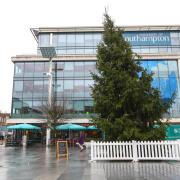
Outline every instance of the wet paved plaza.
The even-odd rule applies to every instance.
[[[161,162],[139,162],[135,163],[129,162],[122,162],[118,161],[114,162],[89,162],[90,158],[90,150],[80,152],[77,148],[70,150],[69,160],[67,161],[63,158],[56,160],[55,152],[55,148],[36,147],[24,148],[20,147],[16,148],[12,147],[6,147],[0,146],[0,180],[180,180],[180,162],[171,161]]]

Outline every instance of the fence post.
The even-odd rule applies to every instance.
[[[180,159],[180,140],[179,139],[177,140],[178,144],[178,152],[177,153],[178,157],[177,157],[179,161]]]
[[[94,159],[94,141],[91,140],[91,161],[95,160]]]
[[[138,161],[137,150],[137,142],[134,140],[132,140],[133,156],[133,162],[137,162]]]

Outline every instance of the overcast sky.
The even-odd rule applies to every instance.
[[[30,28],[38,27],[65,26],[100,26],[102,23],[104,8],[108,7],[109,14],[115,22],[116,25],[180,25],[180,0],[0,0],[0,26],[1,24],[0,33],[0,110],[4,112],[10,112],[11,107],[13,76],[13,64],[11,61],[12,56],[23,54],[36,54],[37,43],[30,31]]]

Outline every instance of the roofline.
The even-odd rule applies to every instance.
[[[85,61],[83,60],[90,61],[96,61],[97,59],[96,55],[58,55],[58,56],[53,58],[53,61]],[[144,54],[138,54],[141,56],[141,60],[146,59],[167,59],[171,60],[178,59],[180,60],[180,53],[173,53],[175,54],[170,53],[156,54],[158,53],[152,54],[146,54],[142,53]],[[38,62],[47,61],[48,63],[49,59],[47,58],[43,58],[42,56],[34,55],[18,55],[10,58],[13,63],[20,62],[30,62],[34,61]]]
[[[30,29],[36,41],[38,42],[38,38],[37,38],[39,33],[62,32],[103,32],[103,26],[79,26],[75,27],[48,27],[32,28]],[[163,31],[161,30],[166,31],[172,30],[173,31],[180,30],[180,25],[138,25],[140,26],[136,25],[138,26],[118,26],[121,28],[125,31]]]

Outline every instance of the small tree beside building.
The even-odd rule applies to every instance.
[[[103,38],[102,42],[98,45],[97,60],[97,73],[93,74],[92,75],[94,82],[92,89],[92,96],[94,100],[95,113],[99,114],[97,118],[93,118],[94,123],[105,132],[106,140],[157,140],[164,139],[166,135],[165,123],[162,123],[163,115],[167,113],[173,102],[173,97],[167,101],[163,101],[160,91],[152,86],[153,74],[148,73],[146,69],[142,68],[140,64],[140,57],[132,52],[131,47],[128,42],[125,41],[122,34],[122,30],[114,25],[114,23],[109,16],[105,14]]]
[[[51,103],[51,104],[48,103],[42,106],[42,112],[45,118],[46,116],[47,120],[47,126],[50,130],[51,128],[52,136],[54,137],[56,136],[56,132],[57,132],[55,127],[58,125],[60,124],[58,123],[63,123],[63,119],[62,116],[64,115],[65,111],[64,106],[56,103],[58,102],[54,99],[56,98],[52,98]]]

